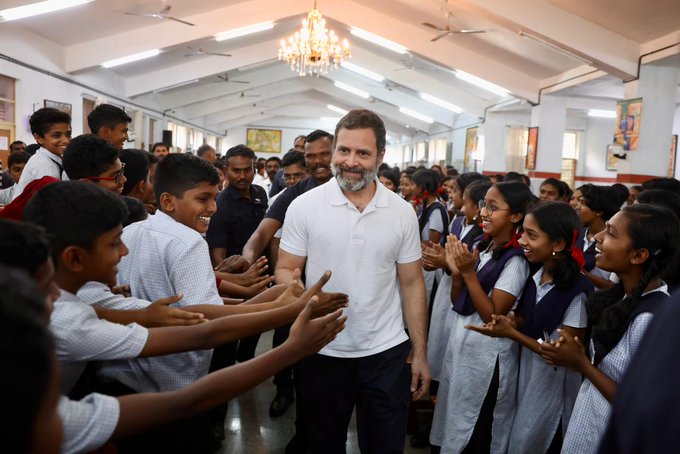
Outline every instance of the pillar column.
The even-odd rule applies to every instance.
[[[536,161],[536,169],[528,173],[532,179],[542,180],[549,177],[560,178],[562,169],[562,157],[564,134],[566,126],[566,100],[561,97],[545,95],[541,99],[540,104],[532,108],[531,115],[531,127],[538,127],[538,143]]]

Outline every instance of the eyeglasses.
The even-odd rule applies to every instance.
[[[492,205],[488,205],[485,200],[481,199],[483,200],[479,200],[478,205],[480,211],[484,210],[485,209],[490,213],[488,214],[492,214],[496,211],[510,211],[510,208],[499,208]]]
[[[292,181],[300,179],[304,177],[306,173],[302,172],[297,172],[299,173],[289,174],[283,174],[283,180],[286,181]]]
[[[119,183],[122,176],[124,175],[125,163],[122,163],[120,169],[115,172],[112,176],[104,177],[100,176],[94,177],[86,177],[84,178],[93,181],[114,181],[115,183]]]

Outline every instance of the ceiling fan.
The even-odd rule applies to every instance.
[[[186,46],[191,52],[190,54],[186,54],[185,57],[193,56],[198,55],[207,55],[218,56],[229,57],[233,56],[231,54],[215,52],[206,51],[201,48],[196,49],[190,46]]]
[[[229,74],[225,73],[224,75],[217,75],[218,78],[227,83],[236,83],[247,84],[251,83],[249,81],[239,80],[233,80],[229,78]]]
[[[435,42],[447,36],[454,34],[473,34],[486,33],[486,30],[469,29],[465,29],[457,30],[453,29],[448,25],[445,27],[440,27],[433,24],[427,22],[423,22],[422,25],[427,27],[438,31],[439,33],[433,38],[429,41]]]
[[[261,97],[261,95],[255,94],[246,94],[244,90],[243,93],[242,91],[238,97],[239,98],[256,97]]]
[[[438,68],[423,66],[416,65],[412,56],[414,55],[408,54],[408,58],[400,60],[402,67],[394,69],[393,71],[411,70],[422,71],[438,71]]]
[[[194,24],[172,16],[170,16],[171,5],[167,3],[167,0],[163,0],[161,4],[161,9],[156,12],[150,12],[134,11],[124,12],[125,15],[141,16],[164,20],[170,20],[190,26],[194,26]]]

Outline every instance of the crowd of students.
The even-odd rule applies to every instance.
[[[120,452],[213,452],[223,439],[224,412],[207,413],[278,372],[277,393],[269,413],[278,417],[304,388],[296,362],[332,341],[349,321],[341,315],[348,295],[322,291],[330,272],[304,291],[299,284],[303,270],[297,270],[291,285],[272,285],[278,245],[288,206],[300,195],[332,179],[333,135],[319,130],[299,138],[284,158],[258,163],[253,151],[240,144],[220,159],[206,147],[198,155],[173,153],[159,143],[151,151],[124,149],[130,118],[116,106],[100,105],[87,117],[91,132],[71,139],[70,115],[51,108],[38,109],[30,118],[30,127],[38,146],[30,155],[20,146],[10,154],[7,187],[0,196],[0,337],[5,364],[2,436],[7,452],[88,452],[113,442]],[[396,169],[382,164],[376,178],[411,204],[418,216],[429,314],[428,359],[434,382],[430,392],[435,409],[431,425],[411,440],[415,446],[431,445],[431,452],[596,453],[607,430],[613,402],[655,315],[669,305],[670,293],[677,285],[680,244],[680,181],[668,178],[655,178],[638,187],[585,185],[573,189],[555,177],[544,180],[534,196],[529,177],[514,172],[489,176],[442,167]],[[277,328],[272,350],[260,356],[236,356],[211,365],[212,349]],[[612,425],[603,446],[621,446],[626,435]],[[298,421],[296,439],[288,452],[304,452],[304,425]]]

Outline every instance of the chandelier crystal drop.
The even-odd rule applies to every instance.
[[[346,38],[341,41],[334,31],[326,29],[326,21],[316,6],[316,1],[314,7],[308,14],[307,18],[302,20],[302,27],[287,39],[281,39],[278,55],[279,60],[289,64],[291,70],[296,72],[301,76],[312,75],[317,76],[327,74],[329,70],[337,69],[342,61],[351,58],[349,43]]]

